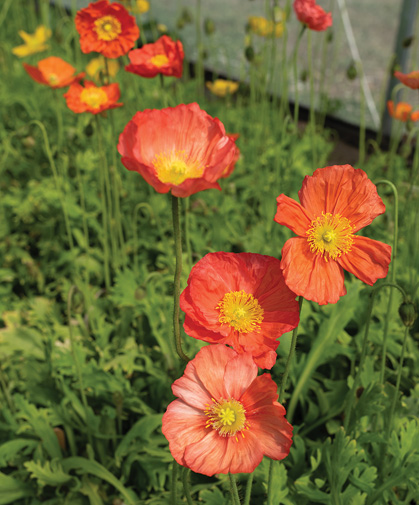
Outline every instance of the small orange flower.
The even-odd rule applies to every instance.
[[[326,13],[323,8],[316,4],[315,0],[294,0],[294,5],[293,3],[294,10],[299,21],[304,24],[310,29],[316,31],[323,31],[332,25],[332,17],[331,13]]]
[[[84,87],[78,83],[73,83],[64,95],[67,101],[67,105],[73,112],[78,113],[89,112],[93,114],[97,114],[106,110],[114,108],[120,107],[124,104],[117,102],[120,97],[119,85],[115,83],[106,86],[98,87],[91,81],[84,81]]]
[[[217,181],[231,174],[238,156],[238,149],[234,141],[225,132],[224,126],[217,118],[213,118],[200,108],[197,103],[179,105],[159,110],[154,109],[137,112],[126,126],[119,139],[118,150],[122,157],[122,164],[129,170],[137,172],[160,193],[171,192],[173,196],[186,197],[199,191],[211,188],[221,189]]]
[[[370,224],[376,217],[385,212],[385,207],[377,192],[376,187],[368,178],[366,173],[349,165],[335,165],[316,170],[312,176],[306,176],[299,194],[300,204],[283,194],[277,198],[277,212],[273,220],[291,229],[297,236],[286,241],[282,250],[281,266],[286,284],[296,294],[320,304],[336,303],[340,297],[346,294],[343,269],[354,274],[359,279],[369,285],[373,285],[377,279],[386,277],[391,259],[391,246],[354,233]]]
[[[401,121],[405,122],[411,119],[412,107],[411,105],[405,102],[401,102],[397,103],[396,107],[394,107],[394,102],[390,100],[387,103],[388,111],[390,116]]]
[[[134,17],[129,14],[125,7],[115,2],[110,5],[109,0],[100,0],[78,11],[75,20],[76,28],[80,36],[80,45],[83,53],[97,52],[108,58],[116,58],[127,53],[134,45],[139,36],[139,29],[136,24]]]
[[[146,44],[142,47],[129,52],[128,56],[130,60],[130,64],[125,67],[126,71],[148,78],[152,78],[159,74],[181,78],[182,77],[184,53],[181,41],[174,41],[168,35],[163,35],[154,43]]]
[[[76,69],[71,65],[58,57],[52,56],[39,61],[36,67],[25,63],[22,63],[27,73],[37,82],[48,86],[52,88],[60,88],[68,86],[74,82],[80,80],[84,77],[84,73],[75,74]]]
[[[403,73],[398,71],[394,72],[394,76],[407,86],[412,89],[419,89],[419,70],[405,74]]]
[[[171,454],[177,462],[195,472],[210,476],[219,473],[251,473],[265,456],[275,460],[283,460],[289,453],[292,442],[292,427],[285,418],[285,409],[278,401],[277,386],[268,373],[257,377],[258,369],[250,353],[237,354],[234,350],[220,344],[203,347],[187,365],[184,374],[172,384],[172,391],[178,398],[169,405],[162,419],[162,430],[169,443]]]

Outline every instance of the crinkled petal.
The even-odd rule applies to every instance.
[[[229,397],[239,400],[242,395],[254,380],[257,376],[258,368],[254,362],[250,353],[246,353],[244,354],[239,354],[230,360],[225,370],[224,381],[228,399]]]
[[[296,201],[281,193],[277,199],[277,211],[274,220],[280,224],[286,226],[299,236],[304,236],[309,227],[311,222],[316,216],[310,213],[310,211],[306,209]]]

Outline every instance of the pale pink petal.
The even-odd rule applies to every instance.
[[[226,399],[233,398],[238,400],[253,381],[257,377],[258,369],[257,365],[254,362],[250,353],[243,354],[239,354],[229,361],[225,369],[224,382],[226,391],[228,395]]]

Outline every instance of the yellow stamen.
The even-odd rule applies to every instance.
[[[194,178],[198,178],[202,175],[204,168],[198,160],[190,160],[183,151],[174,151],[169,154],[164,153],[155,156],[153,163],[157,176],[161,182],[179,185],[187,179]]]
[[[80,100],[88,105],[93,108],[99,108],[100,106],[108,101],[108,97],[105,91],[99,88],[89,87],[91,88],[86,88],[82,91],[80,96]]]
[[[121,25],[119,21],[113,16],[107,15],[109,16],[104,16],[98,19],[94,22],[94,29],[96,32],[99,40],[110,41],[115,40],[119,35],[122,31]]]
[[[323,211],[322,216],[318,217],[311,222],[310,227],[306,232],[311,252],[322,255],[327,262],[330,258],[334,260],[350,251],[354,240],[353,235],[353,227],[348,219],[337,214],[325,213]]]
[[[59,81],[58,77],[57,75],[52,73],[48,76],[48,80],[49,84],[54,85],[58,83]]]
[[[264,311],[255,297],[242,290],[240,291],[234,291],[226,293],[216,307],[220,311],[219,322],[223,324],[228,324],[236,330],[242,333],[255,332],[260,331],[260,324],[263,320]]]
[[[159,54],[154,56],[153,56],[150,61],[155,66],[160,68],[161,67],[168,64],[169,62],[169,60],[167,56],[163,54]]]
[[[241,430],[248,429],[245,412],[246,412],[242,404],[237,400],[230,398],[229,400],[221,399],[218,401],[212,399],[213,403],[205,411],[205,413],[208,417],[206,428],[212,427],[213,429],[217,430],[220,436],[226,436],[230,437],[234,436],[238,440],[236,434],[240,432],[244,439],[244,436]]]

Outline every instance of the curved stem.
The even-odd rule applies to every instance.
[[[234,475],[230,473],[229,472],[230,487],[230,491],[232,499],[233,504],[236,505],[240,505],[240,500],[238,492],[236,480]]]
[[[182,247],[181,238],[180,221],[179,198],[172,195],[172,207],[173,223],[176,261],[174,280],[174,305],[173,322],[175,342],[176,351],[182,360],[188,362],[189,360],[188,356],[184,353],[182,349],[179,318],[180,314],[180,307],[179,303],[180,295],[180,280],[182,268]]]

